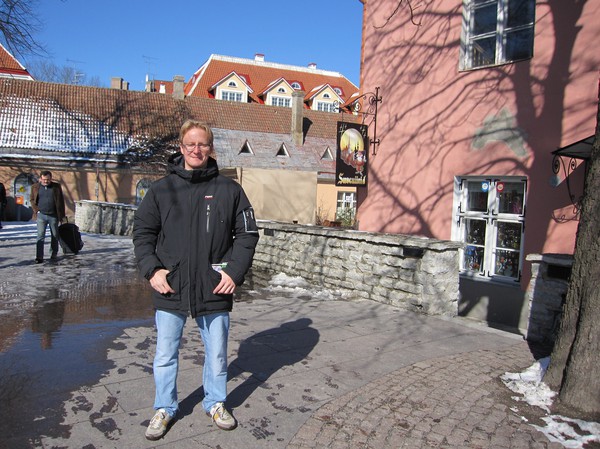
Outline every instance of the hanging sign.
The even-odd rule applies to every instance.
[[[505,186],[504,187],[504,183],[500,182],[498,182],[496,186],[496,188],[498,192],[502,192],[503,191]]]
[[[367,164],[369,143],[368,130],[368,126],[359,124],[337,122],[337,129],[336,171],[335,186],[367,186]]]

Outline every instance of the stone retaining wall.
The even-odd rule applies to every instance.
[[[269,222],[259,222],[261,237],[254,260],[253,267],[274,272],[281,272],[291,276],[300,276],[315,285],[338,291],[346,297],[363,298],[393,305],[433,315],[456,315],[459,294],[458,261],[460,243],[400,235],[361,232],[350,230]]]
[[[529,316],[526,340],[538,342],[549,345],[553,344],[557,335],[558,328],[566,295],[573,262],[572,256],[559,254],[529,254],[526,259],[532,263],[532,278],[526,293],[526,298],[529,308]]]
[[[333,290],[348,298],[364,298],[434,315],[457,315],[459,292],[458,250],[461,243],[400,235],[362,232],[337,228],[299,225],[265,221],[259,221],[261,237],[254,260],[255,271],[267,273],[284,273],[290,276],[300,276],[312,284]],[[526,294],[529,310],[527,340],[551,344],[554,340],[566,293],[572,264],[572,256],[532,254],[526,257],[532,264],[532,279]],[[135,206],[91,201],[77,201],[75,219],[82,232],[128,236],[132,234]]]
[[[132,235],[133,225],[133,217],[137,207],[133,205],[83,200],[75,202],[75,222],[82,232],[87,232],[99,234],[105,234],[125,236]]]
[[[429,314],[456,316],[459,292],[458,265],[458,253],[459,243],[401,235],[370,233],[343,229],[259,221],[261,237],[254,260],[254,267],[264,271],[302,277],[313,284],[337,291],[346,297],[369,299]],[[81,231],[101,234],[132,235],[135,206],[91,201],[77,201],[75,220]]]

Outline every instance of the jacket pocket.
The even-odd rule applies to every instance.
[[[175,290],[175,295],[179,295],[181,288],[181,276],[179,263],[169,268],[168,267],[169,272],[166,277],[167,281],[172,289]],[[168,293],[162,296],[169,297],[174,294]]]
[[[221,273],[212,268],[210,268],[208,275],[209,282],[205,291],[205,299],[207,302],[214,301],[221,301],[232,297],[232,294],[219,294],[213,293],[214,290],[221,281]]]

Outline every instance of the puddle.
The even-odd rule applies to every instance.
[[[9,320],[5,313],[2,319],[0,339],[0,404],[0,432],[4,435],[22,435],[24,444],[35,445],[36,435],[62,435],[68,431],[66,426],[61,426],[62,403],[69,397],[71,392],[83,387],[95,385],[104,373],[113,366],[106,356],[107,350],[115,339],[122,334],[125,327],[153,326],[153,315],[147,283],[139,277],[110,283],[87,284],[85,288],[64,292],[50,288],[41,299],[36,299],[30,308],[14,313]]]
[[[76,287],[55,286],[48,288],[36,297],[26,293],[14,296],[0,294],[0,323],[0,404],[0,434],[13,435],[26,447],[40,446],[39,436],[68,437],[71,427],[64,425],[64,404],[74,391],[96,385],[105,373],[114,367],[114,363],[107,359],[107,352],[126,328],[153,326],[153,311],[150,298],[151,288],[146,280],[127,271],[111,281],[105,277],[95,281],[78,282]],[[238,290],[236,301],[251,302],[256,292],[267,284],[261,277],[250,274],[243,287]]]

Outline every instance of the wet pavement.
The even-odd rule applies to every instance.
[[[255,273],[241,291],[233,311],[229,350],[229,405],[240,425],[232,432],[219,431],[202,412],[201,372],[203,349],[199,334],[188,320],[180,355],[179,396],[181,409],[177,420],[163,439],[152,443],[143,437],[153,411],[152,361],[155,339],[148,285],[135,271],[131,239],[109,236],[83,235],[85,246],[77,256],[60,256],[59,260],[34,265],[35,223],[7,223],[0,234],[0,448],[127,448],[166,447],[236,448],[240,447],[317,448],[439,447],[444,448],[559,448],[531,425],[542,413],[516,400],[498,378],[504,372],[521,372],[535,361],[528,346],[519,336],[482,327],[463,320],[428,317],[370,301],[342,299],[316,288],[290,288],[284,277],[267,285],[268,277]]]

